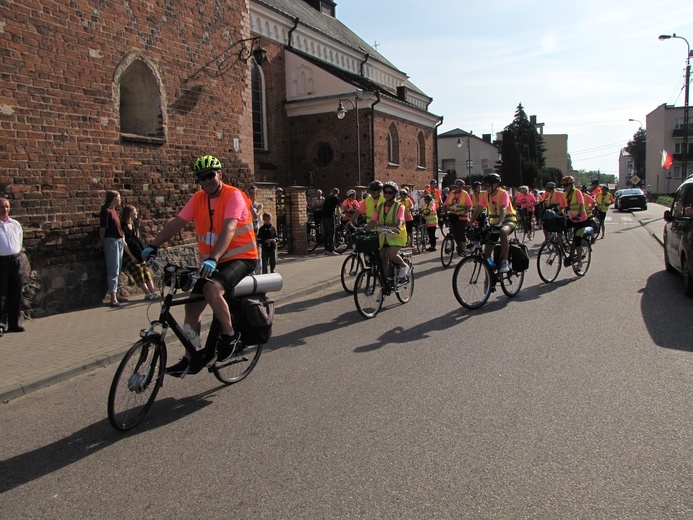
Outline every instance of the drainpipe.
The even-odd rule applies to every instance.
[[[371,157],[371,167],[372,175],[368,185],[371,181],[376,179],[375,169],[375,111],[374,107],[380,102],[380,97],[379,90],[377,90],[373,93],[375,93],[377,98],[375,102],[372,103],[370,107],[371,119],[371,147],[370,151]]]
[[[437,140],[438,134],[438,128],[443,122],[444,118],[442,115],[439,121],[435,126],[434,131],[434,168],[433,177],[439,181],[439,185],[443,186],[442,183],[438,177],[438,170],[439,172],[438,161],[439,157],[438,150],[438,144]]]
[[[370,55],[367,53],[365,55],[365,59],[361,62],[360,67],[360,75],[363,76],[364,76],[364,67],[366,63],[369,59]]]
[[[299,22],[299,17],[295,17],[297,18],[294,18],[294,27],[290,29],[289,33],[288,34],[288,42],[287,47],[292,48],[292,34],[297,27]]]

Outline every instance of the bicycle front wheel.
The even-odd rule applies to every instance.
[[[552,241],[546,242],[540,247],[537,258],[537,267],[540,278],[547,283],[552,283],[557,277],[560,272],[562,265],[562,255],[561,251],[556,243]]]
[[[441,262],[444,268],[450,267],[455,253],[456,244],[454,239],[452,235],[448,234],[444,238],[441,249]]]
[[[407,261],[405,260],[409,268],[409,272],[404,282],[397,282],[396,296],[400,303],[404,304],[408,303],[411,299],[413,295],[414,289],[414,271],[413,266],[411,261]]]
[[[522,287],[525,273],[524,271],[516,271],[512,270],[501,275],[501,286],[502,290],[507,297],[513,297],[517,295]]]
[[[364,318],[372,318],[377,315],[383,305],[384,295],[382,284],[379,276],[371,270],[364,270],[359,273],[356,279],[354,291],[354,299],[357,310]]]
[[[345,291],[349,294],[353,294],[357,275],[363,270],[364,266],[360,256],[358,253],[349,254],[342,265],[341,276],[341,283]]]
[[[574,273],[579,276],[584,276],[587,272],[591,263],[591,246],[588,240],[583,237],[577,237],[574,241],[572,246],[570,258],[571,258],[571,262]]]
[[[454,294],[458,302],[463,306],[469,309],[475,309],[479,308],[486,303],[490,295],[492,286],[492,275],[486,261],[482,258],[478,256],[471,256],[459,262],[454,271],[452,281]]]
[[[335,235],[334,250],[341,254],[349,248],[351,240],[351,234],[346,226],[341,226],[337,228]]]
[[[133,345],[125,355],[118,367],[114,376],[109,393],[108,402],[108,418],[111,425],[117,430],[126,431],[137,425],[145,416],[151,407],[162,384],[166,365],[166,348],[158,335],[144,338]]]

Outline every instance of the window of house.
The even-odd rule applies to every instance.
[[[318,148],[316,154],[316,161],[318,165],[323,166],[327,166],[332,162],[333,158],[333,151],[331,147],[327,144],[321,144]]]
[[[253,128],[253,139],[254,149],[259,150],[267,150],[265,95],[265,83],[262,69],[257,64],[254,59],[251,59],[252,108]]]
[[[424,168],[426,165],[426,156],[425,139],[422,131],[418,133],[417,140],[417,166]]]
[[[388,161],[390,164],[397,165],[399,164],[399,140],[398,133],[396,125],[393,122],[388,129],[387,141],[388,155]]]
[[[164,117],[159,83],[153,71],[147,63],[141,59],[135,59],[124,71],[120,77],[119,94],[120,131],[122,139],[127,140],[163,143],[165,138],[164,123]]]

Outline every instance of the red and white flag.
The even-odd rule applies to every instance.
[[[662,156],[661,167],[666,170],[670,169],[671,166],[673,162],[673,156],[670,154],[665,150],[662,151]]]

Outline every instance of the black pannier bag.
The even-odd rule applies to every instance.
[[[543,229],[548,232],[560,232],[566,229],[566,221],[565,217],[558,214],[552,210],[545,210],[543,217]]]
[[[528,249],[524,244],[514,245],[516,244],[509,244],[509,257],[510,255],[509,263],[513,271],[517,272],[526,271],[529,267],[530,262],[529,258]],[[502,255],[500,243],[494,247],[493,259],[497,266],[500,267]]]
[[[275,302],[264,294],[258,294],[243,297],[233,301],[230,307],[232,315],[234,329],[238,330],[241,334],[241,342],[245,345],[253,345],[264,344],[271,338],[272,332],[272,326],[275,308]]]

